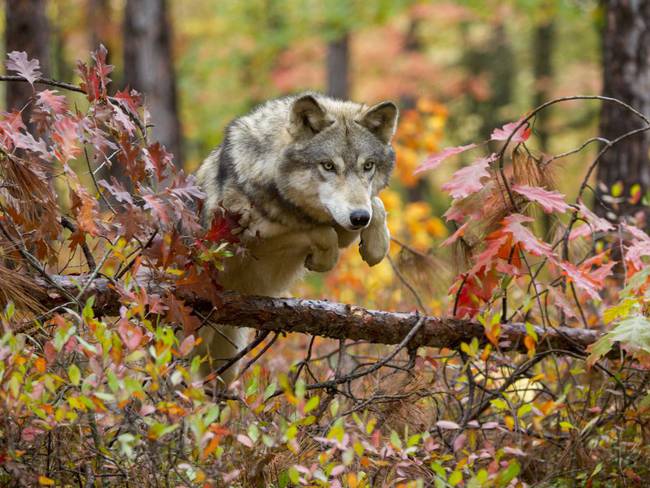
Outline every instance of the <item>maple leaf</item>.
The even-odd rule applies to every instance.
[[[56,90],[45,89],[41,91],[37,92],[37,105],[43,110],[55,114],[60,115],[65,113],[67,109],[67,102],[65,96],[61,95],[58,95]]]
[[[607,354],[612,349],[614,342],[619,342],[622,348],[630,352],[638,359],[647,365],[650,357],[650,319],[641,315],[631,315],[623,320],[614,328],[589,347],[590,355],[587,359],[587,363],[590,367],[599,359]]]
[[[167,296],[166,304],[169,306],[166,317],[172,323],[182,324],[184,335],[188,337],[190,335],[201,326],[201,321],[195,316],[191,314],[192,308],[185,305],[183,300],[176,298],[172,293]]]
[[[122,340],[128,349],[132,351],[139,347],[143,339],[144,335],[141,328],[129,322],[129,320],[125,318],[120,318],[118,326],[118,332]]]
[[[16,72],[33,86],[35,81],[43,75],[39,70],[40,68],[40,62],[36,59],[29,60],[26,52],[13,51],[7,54],[9,59],[6,65],[7,69]]]
[[[521,244],[523,248],[532,254],[539,256],[544,256],[551,257],[552,250],[550,245],[544,242],[539,241],[535,235],[527,228],[522,224],[531,222],[535,219],[519,214],[513,214],[506,217],[503,221],[503,230],[511,234],[515,242]]]
[[[481,158],[469,166],[460,169],[453,175],[451,181],[443,185],[442,189],[450,194],[453,198],[457,199],[464,198],[482,189],[485,185],[480,181],[491,176],[488,169],[491,162],[495,159],[496,155],[494,154]]]
[[[119,145],[121,150],[118,155],[118,160],[125,166],[126,170],[125,172],[132,181],[142,181],[146,176],[145,164],[141,156],[141,148],[131,142],[126,134],[121,134],[120,136]]]
[[[614,228],[613,224],[606,220],[598,216],[594,213],[581,201],[577,203],[579,210],[583,217],[595,232],[601,231],[602,232],[607,232],[613,230]]]
[[[592,299],[597,300],[601,299],[598,293],[598,284],[585,272],[569,262],[563,261],[558,261],[554,263],[562,270],[563,274],[579,288],[587,293]]]
[[[72,117],[65,117],[55,121],[53,129],[52,138],[57,145],[54,154],[62,163],[66,163],[77,156],[81,152],[80,143],[80,139],[78,131],[78,124]]]
[[[126,203],[133,206],[133,201],[131,193],[127,191],[115,177],[111,177],[111,184],[105,180],[99,180],[98,185],[103,187],[109,191],[114,197],[118,202]]]
[[[142,104],[142,98],[140,94],[135,90],[129,90],[128,85],[125,90],[117,91],[114,98],[122,102],[131,110],[135,113],[137,113]]]
[[[546,213],[560,212],[561,213],[565,212],[570,208],[564,199],[564,195],[556,191],[551,191],[538,187],[533,187],[526,185],[512,185],[513,190],[526,198],[530,201],[537,203],[541,206]]]
[[[448,238],[440,244],[440,247],[445,247],[450,245],[457,241],[459,238],[463,236],[469,224],[469,220],[468,222],[466,222],[462,225]]]
[[[175,177],[170,186],[169,191],[171,194],[178,198],[190,201],[194,199],[202,199],[206,196],[197,183],[193,175],[186,176],[181,170]]]
[[[232,233],[233,230],[238,227],[237,219],[231,214],[223,211],[224,215],[214,214],[210,227],[203,238],[209,242],[218,243],[223,241],[234,242],[238,242],[238,240]]]
[[[71,191],[72,206],[72,210],[76,217],[78,224],[78,229],[94,236],[98,234],[98,228],[96,224],[97,212],[97,200],[90,195],[84,187],[80,186],[76,191]]]
[[[171,220],[169,215],[167,203],[159,197],[153,194],[149,194],[141,196],[145,201],[144,209],[151,209],[153,213],[159,220],[161,224],[165,227],[169,225]]]
[[[8,153],[14,146],[14,139],[15,135],[20,133],[26,128],[22,119],[21,113],[17,110],[13,110],[15,111],[2,113],[0,117],[0,144],[8,149]]]
[[[146,168],[157,176],[158,180],[162,180],[166,171],[173,166],[172,155],[159,143],[157,142],[151,145],[150,145],[143,151]]]
[[[37,141],[30,132],[17,132],[13,137],[15,148],[23,149],[35,153],[39,153],[44,160],[49,160],[51,157],[50,153],[44,140],[39,138]]]
[[[518,121],[506,124],[502,127],[494,130],[491,135],[491,140],[496,141],[507,141],[512,134],[511,142],[518,143],[525,142],[529,137],[531,133],[531,130],[527,122],[525,123],[515,131],[516,128],[520,125],[523,120],[523,118]]]
[[[133,135],[136,129],[136,127],[129,116],[122,107],[118,104],[112,104],[114,114],[114,118],[119,124],[129,135]]]
[[[459,154],[466,151],[476,147],[476,144],[467,144],[469,145],[453,147],[446,148],[440,152],[429,156],[414,172],[416,174],[425,171],[434,169],[438,167],[444,160],[453,155]]]

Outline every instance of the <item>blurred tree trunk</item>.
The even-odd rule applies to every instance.
[[[174,156],[174,160],[177,165],[182,166],[181,136],[180,123],[178,115],[176,84],[171,48],[171,32],[166,0],[127,0],[124,15],[123,39],[124,43],[124,83],[144,94],[146,104],[151,114],[151,122],[154,126],[152,131],[154,138],[163,144]]]
[[[349,34],[345,33],[340,37],[328,42],[327,47],[327,92],[329,96],[341,99],[349,99]]]
[[[6,52],[19,51],[25,51],[30,59],[35,58],[39,60],[42,74],[48,77],[50,72],[49,45],[49,24],[46,12],[47,0],[5,0],[5,42]],[[6,103],[8,109],[22,109],[28,101],[32,94],[32,87],[26,83],[7,83],[6,88]],[[27,121],[29,117],[28,112],[22,117]]]
[[[91,51],[96,50],[101,43],[108,49],[107,61],[110,65],[112,55],[111,20],[110,0],[87,0],[87,15],[89,31],[89,42]]]
[[[603,95],[620,99],[650,117],[650,2],[642,2],[618,0],[606,0],[606,22],[603,34]],[[641,214],[645,216],[645,227],[650,229],[650,208],[642,205],[640,199],[630,198],[635,185],[640,185],[640,195],[645,195],[650,189],[650,133],[646,132],[626,139],[604,155],[598,167],[598,203],[595,210],[614,221],[626,216]],[[628,111],[614,103],[603,103],[601,111],[600,135],[611,140],[640,126],[641,122]],[[619,198],[607,198],[616,183],[622,184],[622,193]]]
[[[533,33],[533,72],[535,83],[534,107],[539,106],[550,99],[550,89],[553,79],[552,53],[554,49],[555,33],[554,15],[549,15],[538,23]],[[549,142],[550,131],[549,122],[551,109],[549,108],[538,113],[535,119],[535,130],[540,146],[540,150],[545,153],[550,153]],[[551,214],[543,213],[544,235],[548,235],[552,226]]]
[[[470,23],[461,24],[464,46],[462,62],[469,76],[479,79],[484,76],[489,84],[489,95],[487,99],[478,99],[470,94],[468,108],[471,113],[481,116],[480,138],[488,138],[494,128],[498,127],[511,120],[503,115],[504,108],[512,102],[513,84],[516,74],[515,58],[511,43],[504,22],[498,22],[493,27],[489,39],[479,44],[470,40],[469,35]],[[468,85],[468,92],[472,92]]]

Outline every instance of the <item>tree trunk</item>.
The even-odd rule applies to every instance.
[[[340,37],[327,43],[327,92],[329,96],[341,99],[349,99],[349,34],[345,33]]]
[[[50,73],[49,46],[49,24],[46,14],[46,0],[6,0],[5,7],[5,44],[7,53],[14,51],[25,51],[30,59],[35,58],[39,60],[42,74],[47,77]],[[21,109],[26,105],[33,93],[31,85],[25,83],[11,83],[6,85],[6,99],[7,109]],[[29,121],[29,111],[23,115],[25,121]]]
[[[534,107],[539,106],[550,99],[550,91],[553,75],[552,56],[555,37],[555,29],[554,16],[550,15],[538,24],[534,30],[533,37],[533,71],[535,83]],[[540,146],[540,150],[544,153],[550,154],[549,142],[550,136],[549,120],[551,113],[551,108],[538,112],[535,122],[535,130]],[[552,227],[552,219],[550,214],[543,213],[544,235],[549,235]]]
[[[166,0],[127,0],[124,15],[124,72],[125,84],[143,93],[145,97],[145,102],[151,114],[151,122],[154,126],[152,132],[155,139],[163,144],[174,156],[175,164],[182,166],[181,135],[177,106],[177,97],[174,68],[172,59],[170,23],[168,18]]]
[[[603,95],[620,99],[650,117],[650,3],[625,0],[606,0],[606,23],[603,35]],[[650,208],[642,205],[641,196],[650,191],[650,133],[646,132],[626,139],[604,155],[598,167],[598,203],[596,207],[598,212],[613,221],[629,216],[645,217],[640,224],[650,229]],[[603,103],[601,111],[600,134],[610,140],[640,126],[641,122],[622,107],[612,103]],[[612,188],[622,185],[622,193],[611,196]]]
[[[113,53],[111,33],[112,28],[111,17],[110,0],[87,0],[87,15],[89,31],[89,42],[91,51],[96,50],[101,43],[108,49],[107,62],[110,64]]]

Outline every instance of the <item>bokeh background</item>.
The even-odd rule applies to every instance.
[[[192,172],[220,141],[226,123],[266,99],[303,90],[316,90],[369,103],[391,98],[401,106],[401,121],[396,138],[397,168],[390,188],[381,195],[389,211],[391,232],[402,245],[394,242],[390,260],[368,271],[353,248],[345,254],[336,270],[325,278],[313,277],[295,292],[383,308],[415,308],[417,294],[427,297],[426,309],[437,313],[446,309],[446,284],[451,282],[450,258],[438,246],[451,230],[440,217],[448,205],[448,198],[438,188],[464,161],[462,157],[436,172],[415,176],[413,171],[427,155],[444,147],[487,139],[493,129],[514,120],[543,101],[558,96],[601,93],[600,45],[603,11],[594,0],[558,0],[417,1],[405,0],[202,0],[180,1],[148,0],[6,0],[1,24],[6,51],[23,50],[40,59],[45,73],[58,80],[79,82],[74,66],[102,42],[109,50],[109,62],[114,65],[112,92],[128,86],[144,93],[150,109],[154,135],[175,154],[177,163]],[[572,148],[597,132],[599,105],[584,103],[547,110],[535,120],[533,145],[542,152],[555,153]],[[564,160],[559,167],[558,188],[572,196],[589,160],[589,151]]]

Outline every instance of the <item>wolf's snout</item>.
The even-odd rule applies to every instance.
[[[358,228],[365,227],[369,222],[371,217],[369,212],[366,210],[353,210],[350,215],[350,222],[353,227]]]

